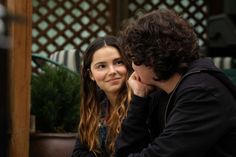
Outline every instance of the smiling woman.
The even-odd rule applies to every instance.
[[[116,95],[117,95],[126,78],[127,73],[127,69],[120,55],[119,51],[115,48],[111,46],[104,46],[104,47],[96,51],[96,52],[93,57],[90,68],[90,78],[97,83],[101,90],[103,90],[109,98],[113,105],[114,104],[115,104]]]
[[[80,105],[80,122],[78,131],[79,135],[73,152],[73,157],[84,156],[91,157],[100,156],[109,156],[114,153],[114,143],[121,126],[121,122],[126,115],[131,96],[131,90],[127,87],[126,81],[131,71],[131,66],[126,56],[120,47],[115,37],[111,36],[106,36],[97,39],[91,43],[85,52],[83,58],[83,65],[81,69],[81,97],[82,99]]]

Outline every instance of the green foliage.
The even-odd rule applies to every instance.
[[[36,130],[42,132],[76,132],[78,124],[79,118],[79,112],[80,94],[79,96],[80,82],[78,74],[73,73],[67,69],[59,67],[46,66],[42,68],[43,72],[39,75],[32,75],[31,90],[31,104],[32,102],[31,110],[31,114],[36,115]]]

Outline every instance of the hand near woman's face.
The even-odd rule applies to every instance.
[[[140,76],[138,76],[138,74],[134,72],[133,72],[130,77],[128,81],[129,86],[132,88],[134,94],[138,96],[143,97],[147,96],[153,89],[153,87],[142,82],[141,81]]]

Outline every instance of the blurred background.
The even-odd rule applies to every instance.
[[[162,8],[170,8],[181,14],[183,18],[187,19],[194,28],[199,38],[199,44],[202,55],[212,57],[215,64],[224,71],[235,83],[236,73],[236,0],[0,0],[0,103],[0,157],[28,157],[29,153],[29,149],[30,99],[30,90],[31,74],[39,71],[40,65],[38,59],[45,60],[49,59],[65,65],[70,69],[76,72],[79,71],[78,67],[81,55],[93,39],[106,34],[111,34],[116,35],[125,23],[142,15],[155,9]],[[71,66],[72,62],[75,66]]]
[[[214,57],[216,65],[223,68],[233,68],[236,64],[233,58],[235,56],[236,34],[235,26],[236,14],[236,1],[232,0],[150,0],[66,0],[60,1],[50,0],[46,1],[38,0],[32,0],[32,53],[37,53],[48,57],[57,50],[65,50],[76,49],[82,52],[86,49],[88,43],[98,36],[102,36],[106,34],[116,34],[127,20],[131,20],[147,12],[160,8],[171,8],[179,13],[193,25],[199,38],[199,44],[204,55]]]

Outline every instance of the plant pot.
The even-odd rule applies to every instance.
[[[71,157],[75,144],[76,140],[76,133],[32,133],[30,136],[30,152],[29,157]]]

